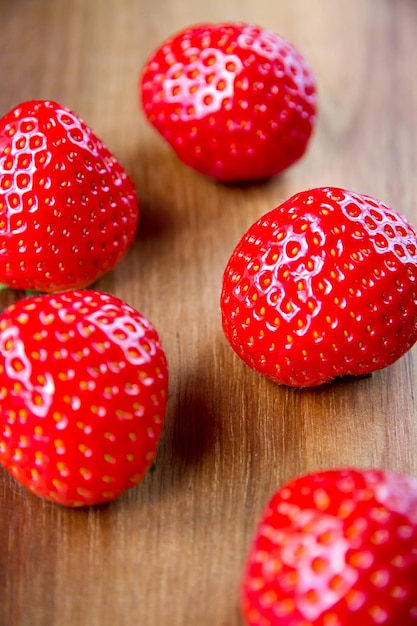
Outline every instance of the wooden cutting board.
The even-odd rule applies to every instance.
[[[417,225],[417,80],[417,3],[413,0],[284,0],[280,1],[216,0],[205,3],[183,0],[0,0],[0,116],[21,101],[34,98],[54,99],[76,111],[110,147],[134,179],[140,201],[141,225],[134,245],[120,265],[96,285],[128,301],[150,319],[159,330],[170,365],[170,398],[155,472],[113,504],[88,510],[67,510],[28,495],[4,471],[0,471],[0,626],[241,626],[238,592],[242,566],[259,514],[273,491],[288,479],[305,472],[343,465],[384,467],[417,475],[416,349],[389,368],[359,380],[346,379],[319,389],[300,391],[279,387],[261,378],[238,360],[225,340],[220,326],[219,297],[223,270],[236,242],[251,223],[298,190],[323,185],[334,185],[375,196],[397,209]],[[319,87],[319,120],[307,155],[287,172],[263,185],[228,187],[210,181],[182,165],[146,122],[137,102],[138,75],[147,56],[164,38],[190,23],[236,19],[263,25],[287,37],[306,55],[314,69]],[[2,292],[1,308],[20,295]]]

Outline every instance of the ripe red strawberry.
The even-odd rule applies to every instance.
[[[348,469],[327,471],[301,477],[282,487],[272,498],[261,518],[248,559],[243,579],[242,605],[247,624],[253,626],[409,626],[417,625],[417,480],[411,477],[377,470],[362,471]]]
[[[76,114],[57,103],[46,101],[29,101],[14,108],[0,120],[0,281],[12,288],[37,290],[48,292],[87,286],[114,267],[124,255],[133,241],[138,221],[138,207],[135,189],[130,178],[108,149]]]
[[[51,294],[24,299],[9,307],[0,318],[0,462],[23,485],[37,495],[67,506],[83,506],[111,500],[140,481],[154,460],[163,422],[167,396],[167,369],[166,358],[156,331],[142,315],[116,297],[96,291],[68,291],[55,295]]]
[[[235,248],[225,269],[221,299],[222,317],[224,332],[237,354],[250,366],[275,382],[293,386],[312,386],[327,382],[339,375],[361,375],[387,366],[405,354],[417,340],[417,232],[404,218],[384,204],[366,196],[335,188],[319,188],[299,193],[262,217],[251,226]]]
[[[252,25],[240,23],[221,23],[191,26],[164,42],[148,59],[143,69],[139,86],[141,100],[147,118],[172,147],[183,162],[204,174],[222,181],[236,181],[262,179],[273,176],[291,165],[304,154],[314,126],[316,111],[316,88],[312,70],[301,54],[286,40],[271,31]]]

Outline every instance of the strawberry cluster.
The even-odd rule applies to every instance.
[[[0,120],[0,281],[11,289],[43,292],[17,301],[0,316],[0,463],[30,492],[64,506],[84,506],[112,500],[140,481],[153,463],[164,421],[168,381],[168,363],[155,327],[136,310],[112,295],[87,288],[121,262],[133,242],[140,219],[135,183],[100,139],[75,113],[53,101],[31,101],[18,105]],[[333,186],[299,192],[260,218],[243,235],[233,251],[224,272],[220,301],[223,330],[233,349],[246,364],[276,383],[297,387],[322,385],[341,375],[362,375],[388,366],[404,355],[417,341],[417,231],[401,214],[376,199]],[[417,479],[387,471],[342,469],[315,473],[294,480],[277,491],[264,511],[249,552],[242,583],[242,612],[249,626],[348,626],[352,624],[417,625]],[[315,126],[317,110],[316,79],[306,59],[289,41],[266,29],[243,23],[193,25],[167,40],[146,61],[138,84],[144,115],[185,164],[202,174],[222,182],[268,179],[291,166],[305,154]]]
[[[41,292],[45,294],[19,300],[0,316],[0,462],[22,484],[39,496],[67,506],[84,506],[112,500],[140,481],[154,460],[165,413],[168,379],[167,362],[158,334],[149,321],[131,307],[113,296],[94,290],[82,291],[118,264],[133,243],[139,219],[138,200],[133,182],[115,157],[89,127],[73,112],[57,103],[48,101],[29,101],[15,107],[0,121],[0,281],[9,288]]]

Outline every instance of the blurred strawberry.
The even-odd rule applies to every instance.
[[[415,626],[417,622],[417,480],[411,477],[378,470],[343,469],[326,471],[301,477],[283,486],[272,498],[261,517],[245,568],[242,590],[242,604],[247,625],[255,626]]]
[[[150,57],[143,68],[139,88],[144,111],[149,121],[172,147],[183,162],[204,174],[222,181],[240,181],[262,179],[273,176],[291,165],[305,153],[315,122],[316,110],[316,89],[314,76],[306,60],[292,44],[270,30],[238,22],[234,23],[204,24],[189,27],[164,42]]]

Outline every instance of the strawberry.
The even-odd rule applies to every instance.
[[[178,33],[163,43],[150,57],[144,65],[139,83],[139,92],[145,114],[150,122],[172,147],[183,162],[205,175],[223,181],[239,181],[263,179],[273,176],[291,165],[305,153],[315,123],[316,111],[316,84],[311,68],[299,51],[285,39],[269,30],[245,23],[218,23],[192,26]]]
[[[28,101],[14,108],[0,120],[0,281],[12,288],[50,292],[87,286],[114,267],[121,259],[133,241],[138,221],[138,205],[134,186],[128,175],[102,142],[75,113],[53,101]]]
[[[36,495],[66,506],[84,506],[112,500],[140,481],[154,460],[162,427],[167,397],[167,367],[166,358],[156,331],[141,314],[116,297],[97,291],[71,291],[58,294],[37,295],[19,301],[8,308],[0,318],[0,462],[18,481]]]
[[[222,321],[225,334],[231,345],[244,362],[274,382],[292,386],[315,386],[342,375],[362,375],[388,366],[405,354],[417,340],[417,232],[399,213],[371,197],[335,188],[318,188],[298,193],[262,217],[248,229],[235,248],[225,268],[221,297]]]
[[[254,626],[410,626],[417,624],[417,479],[387,471],[342,469],[325,471],[300,477],[283,486],[272,498],[261,517],[244,571],[242,587],[242,605],[247,625]]]

